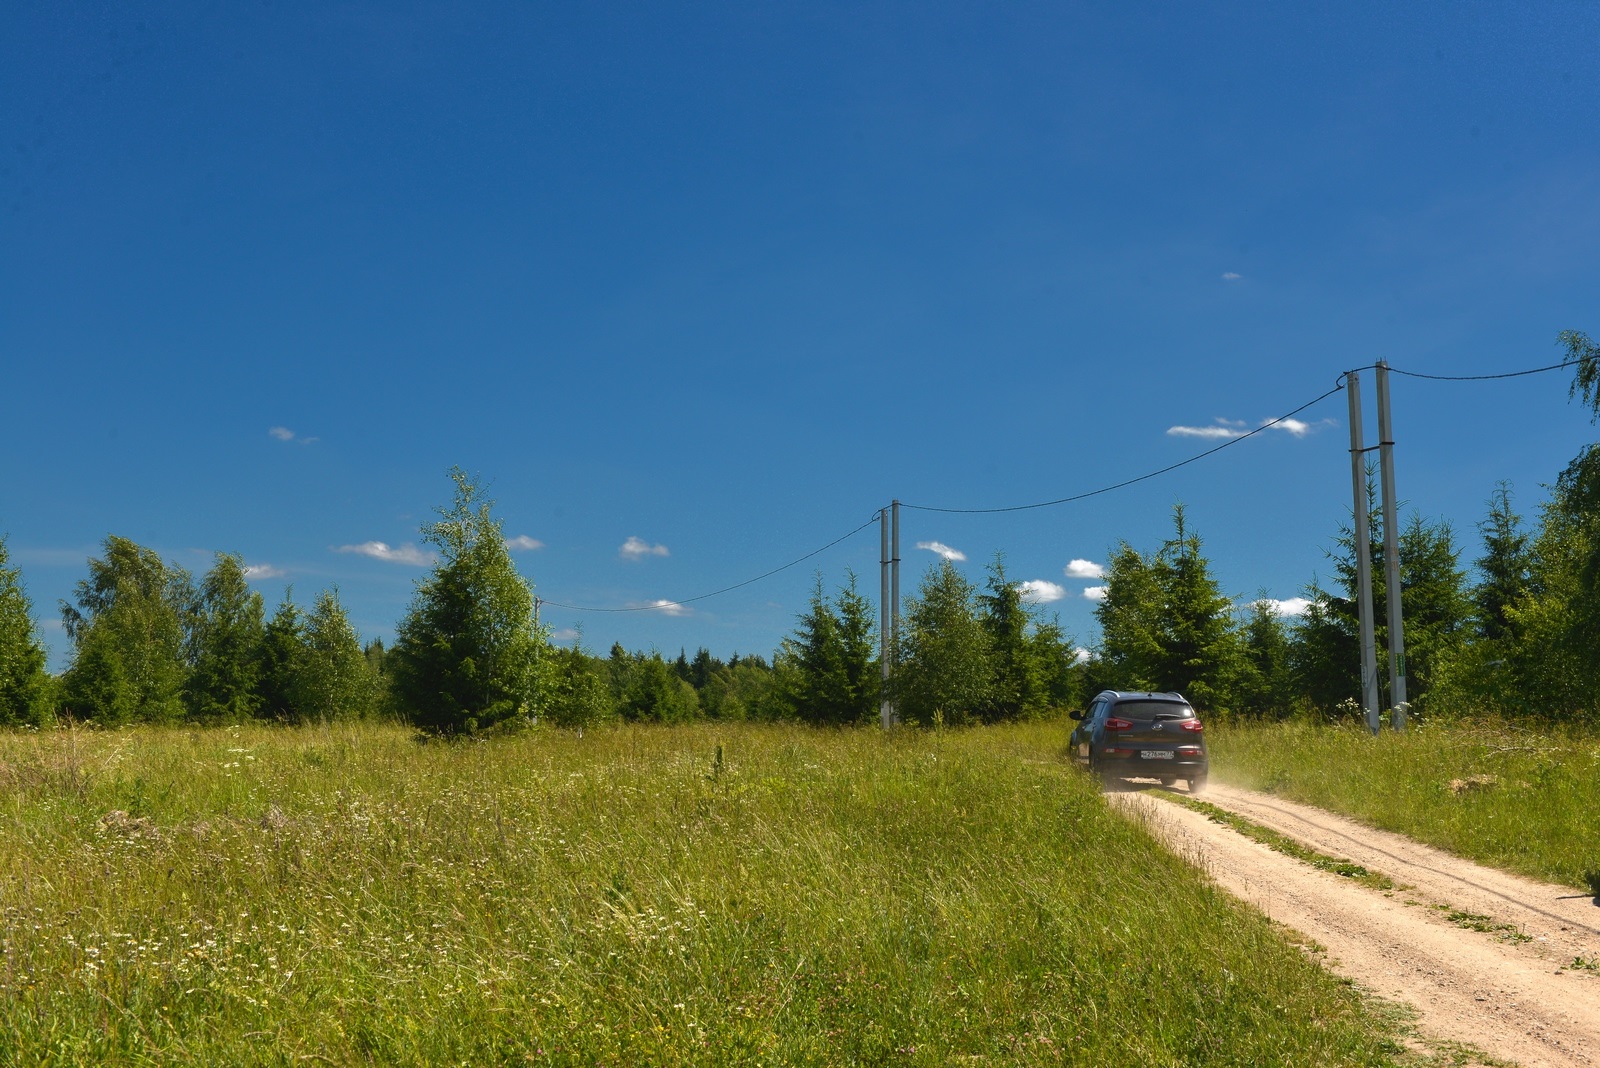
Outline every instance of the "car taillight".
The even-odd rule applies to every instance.
[[[1176,751],[1179,756],[1190,757],[1198,757],[1201,753],[1201,749],[1197,746],[1180,746]]]
[[[1180,729],[1186,731],[1196,733],[1203,731],[1203,725],[1198,719],[1184,721],[1180,723]]]
[[[1131,729],[1134,724],[1130,721],[1119,718],[1108,718],[1105,722],[1104,726],[1107,731],[1119,731]]]

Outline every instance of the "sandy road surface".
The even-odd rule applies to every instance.
[[[1432,1038],[1469,1044],[1494,1057],[1526,1066],[1600,1065],[1600,972],[1572,965],[1575,958],[1600,963],[1600,908],[1588,895],[1485,868],[1393,834],[1377,831],[1326,812],[1246,790],[1215,784],[1201,799],[1303,842],[1326,855],[1349,860],[1392,879],[1397,889],[1386,893],[1314,868],[1257,843],[1195,811],[1132,791],[1112,793],[1110,800],[1142,818],[1178,852],[1208,872],[1219,885],[1326,948],[1328,966],[1384,996],[1414,1006],[1421,1031]],[[1520,935],[1465,929],[1447,915],[1452,911],[1490,918],[1483,926],[1508,924]]]

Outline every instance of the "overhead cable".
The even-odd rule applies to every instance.
[[[1131,486],[1171,472],[1227,449],[1289,420],[1345,388],[1344,379],[1352,370],[1340,375],[1334,387],[1291,411],[1211,448],[1159,469],[1103,487],[1052,500],[1018,505],[983,508],[957,508],[901,503],[902,508],[949,514],[994,514],[1038,509],[1075,502]],[[539,598],[540,604],[581,612],[616,613],[659,611],[719,596],[755,583],[789,569],[841,543],[879,520],[875,511],[872,518],[830,542],[787,563],[745,580],[717,590],[692,597],[634,606],[607,608],[575,605]],[[1575,365],[1580,360],[1568,360],[1560,363],[1527,370],[1497,374],[1462,376],[1431,375],[1388,367],[1391,373],[1421,379],[1439,381],[1482,381],[1514,378],[1557,370]],[[1372,364],[1352,371],[1373,369],[1378,365]]]
[[[1482,381],[1514,378],[1557,370],[1577,364],[1581,360],[1568,360],[1561,363],[1523,371],[1496,374],[1461,376],[1432,375],[1415,372],[1404,371],[1393,367],[1388,368],[1392,373],[1415,378],[1439,381]]]
[[[902,503],[900,507],[932,512],[966,514],[986,514],[1012,512],[1049,507],[1078,501],[1136,484],[1170,472],[1226,449],[1275,426],[1314,406],[1344,388],[1342,375],[1340,381],[1331,389],[1303,405],[1256,428],[1190,457],[1154,471],[1107,486],[1052,500],[1020,505],[984,508],[954,508]]]
[[[540,604],[576,611],[614,613],[658,611],[718,596],[757,582],[788,569],[814,557],[848,539],[879,520],[876,512],[867,521],[830,542],[787,563],[763,573],[721,589],[692,597],[649,604],[616,608],[589,607],[567,604],[539,597]]]

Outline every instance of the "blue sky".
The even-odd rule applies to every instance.
[[[963,508],[1025,504],[1073,495],[1171,464],[1219,441],[1173,428],[1251,427],[1300,406],[1375,359],[1428,375],[1492,374],[1558,362],[1558,331],[1600,331],[1600,104],[1592,68],[1600,8],[1586,3],[847,4],[294,4],[19,4],[0,47],[0,404],[0,518],[60,668],[67,650],[55,613],[108,532],[131,538],[200,574],[218,549],[242,553],[269,605],[335,584],[362,634],[390,639],[420,574],[418,528],[448,496],[453,463],[488,480],[523,572],[547,600],[605,609],[682,600],[748,579],[835,540],[890,501]],[[1347,416],[1342,392],[1299,415],[1304,432],[1269,431],[1173,473],[1076,504],[986,516],[903,511],[904,593],[947,546],[975,580],[998,550],[1015,580],[1035,582],[1080,642],[1093,642],[1092,568],[1118,540],[1155,549],[1181,500],[1227,593],[1290,600],[1328,567],[1324,552],[1350,508]],[[1394,379],[1397,483],[1407,507],[1453,524],[1470,562],[1487,497],[1506,478],[1525,514],[1594,430],[1560,372],[1486,384]],[[544,619],[589,646],[769,653],[791,629],[819,569],[830,588],[852,567],[876,599],[878,535],[871,527],[779,576],[668,611],[589,613],[546,607]]]

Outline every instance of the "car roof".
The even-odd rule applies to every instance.
[[[1175,692],[1136,691],[1126,691],[1106,690],[1097,695],[1096,699],[1107,697],[1118,703],[1125,701],[1145,701],[1158,700],[1178,702],[1189,704],[1182,694]]]

